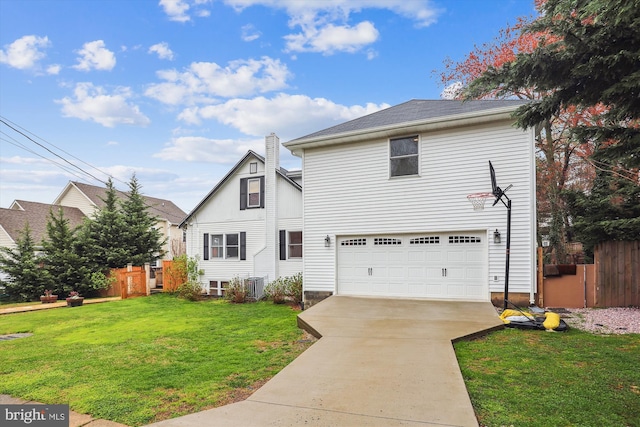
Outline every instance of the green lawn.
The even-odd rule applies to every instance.
[[[167,295],[155,295],[150,297],[25,313],[0,316],[0,334],[32,332],[32,337],[0,342],[0,394],[51,404],[68,403],[74,411],[134,426],[141,425],[221,405],[245,396],[283,368],[310,345],[296,325],[296,312],[289,307],[265,302],[237,305],[217,300],[189,302]]]
[[[564,333],[549,333],[542,331],[525,331],[513,329],[504,329],[477,340],[457,343],[455,349],[475,411],[482,426],[533,426],[537,427],[584,426],[602,427],[609,426],[640,426],[640,334],[608,336],[596,335],[574,329]]]

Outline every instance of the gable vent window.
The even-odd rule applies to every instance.
[[[350,239],[341,241],[341,246],[362,246],[366,245],[367,239],[365,238],[361,238],[357,239]]]
[[[426,237],[414,238],[410,240],[410,244],[412,245],[433,244],[439,244],[440,242],[440,237],[438,236],[429,236],[431,237]]]
[[[419,138],[416,134],[415,136],[393,139],[390,140],[390,177],[418,175],[419,171]]]
[[[480,237],[470,236],[449,236],[449,243],[452,244],[476,243],[481,243],[481,239]]]
[[[402,243],[401,239],[387,238],[375,238],[374,241],[374,245],[399,245]]]

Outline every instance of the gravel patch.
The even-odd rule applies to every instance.
[[[603,309],[597,308],[584,308],[580,309],[568,309],[571,315],[562,315],[565,322],[571,327],[598,334],[640,334],[640,308],[607,308]]]

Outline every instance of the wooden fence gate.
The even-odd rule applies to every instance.
[[[610,241],[597,244],[594,253],[596,268],[596,288],[594,306],[599,307],[617,307],[640,306],[640,241]]]
[[[119,288],[122,299],[133,297],[144,296],[150,295],[147,288],[147,279],[144,267],[125,267],[127,268],[113,269],[112,271],[112,275],[115,279],[115,283],[113,285],[114,291]]]

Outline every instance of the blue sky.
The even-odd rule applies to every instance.
[[[414,98],[439,99],[443,88],[432,71],[442,69],[445,57],[460,61],[476,45],[491,41],[502,27],[515,23],[517,17],[535,14],[533,0],[55,0],[0,0],[0,116],[9,126],[0,122],[0,207],[8,207],[14,199],[52,203],[70,179],[100,186],[110,175],[121,190],[135,172],[145,195],[170,199],[188,213],[250,148],[263,154],[264,136],[274,131],[284,142]],[[281,148],[281,165],[292,170],[300,167],[299,160]]]

